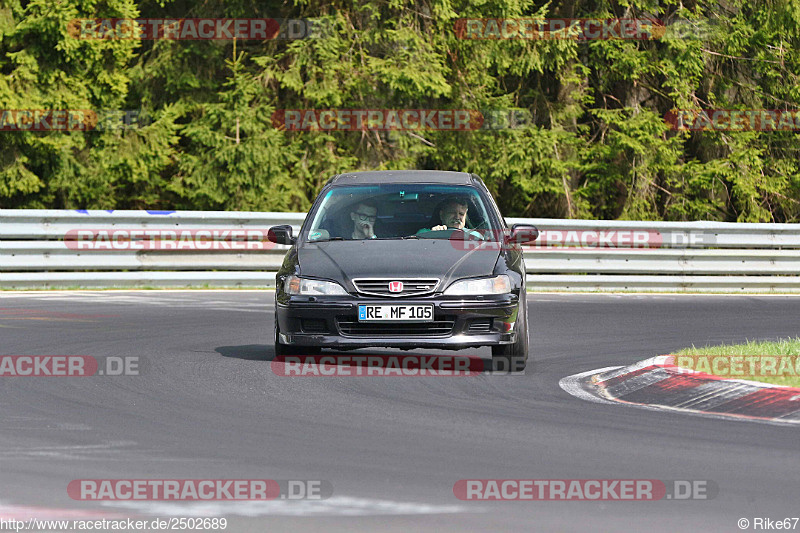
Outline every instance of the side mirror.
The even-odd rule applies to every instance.
[[[267,237],[269,241],[277,244],[292,245],[297,241],[293,236],[292,225],[277,225],[279,226],[274,226],[269,229]]]
[[[535,226],[526,224],[516,224],[512,226],[511,231],[506,240],[507,243],[521,244],[535,241],[539,236],[539,231]]]

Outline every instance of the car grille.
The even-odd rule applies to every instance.
[[[433,293],[440,279],[435,278],[415,278],[411,279],[395,278],[362,278],[353,280],[354,285],[358,292],[362,294],[386,297],[401,297],[418,296]],[[393,292],[389,290],[391,282],[402,282],[403,286],[402,291],[398,292]]]
[[[455,317],[443,317],[432,322],[418,323],[394,323],[372,322],[358,322],[355,316],[337,319],[339,329],[343,335],[364,336],[446,336],[452,333],[455,322]]]

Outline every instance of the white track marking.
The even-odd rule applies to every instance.
[[[116,454],[123,448],[134,446],[138,443],[134,441],[109,441],[99,444],[74,445],[54,446],[35,446],[20,448],[6,448],[0,449],[0,460],[12,459],[50,457],[62,459],[81,459],[96,458],[98,453],[103,454],[111,453]]]
[[[243,312],[263,312],[274,307],[273,297],[267,295],[256,301],[243,301],[235,299],[226,299],[217,291],[214,299],[208,300],[203,298],[209,294],[193,294],[194,290],[174,295],[177,297],[168,297],[159,291],[143,293],[112,291],[82,291],[70,292],[59,291],[53,292],[0,293],[0,298],[13,298],[54,302],[84,303],[114,305],[148,305],[166,307],[183,307],[200,308],[204,310]]]
[[[128,518],[124,515],[110,512],[105,510],[52,508],[39,506],[34,506],[13,504],[4,501],[0,501],[0,518],[7,520],[19,520],[26,521],[32,518],[48,520],[57,520],[72,519],[77,520],[98,519],[103,518],[110,519],[115,518],[117,519]]]
[[[104,506],[118,509],[127,509],[138,513],[157,516],[187,516],[204,517],[237,515],[248,517],[271,516],[366,516],[447,514],[469,512],[483,512],[483,509],[458,505],[440,505],[340,496],[335,496],[324,500],[302,500],[238,501],[173,502],[157,501],[126,501],[100,502]]]

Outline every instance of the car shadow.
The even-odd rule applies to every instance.
[[[245,360],[249,360],[272,361],[275,357],[275,349],[273,344],[262,345],[260,344],[249,344],[251,345],[231,346],[223,346],[213,349],[222,356]],[[342,356],[351,355],[361,355],[365,353],[387,355],[409,353],[396,350],[382,348],[380,349],[365,349],[346,351],[327,350],[322,353],[325,355]]]
[[[275,352],[274,345],[270,344],[266,345],[254,344],[249,345],[233,346],[223,346],[215,348],[215,351],[224,357],[246,360],[261,361],[272,361],[275,356]]]
[[[272,362],[275,358],[275,352],[274,345],[251,344],[238,346],[223,346],[215,348],[215,351],[224,357],[253,361]],[[369,355],[375,355],[387,361],[390,356],[403,358],[424,355],[417,352],[412,352],[383,348],[381,349],[364,349],[348,351],[339,351],[329,350],[323,351],[321,355],[337,357],[345,357]],[[491,357],[477,355],[474,350],[466,350],[469,355],[454,351],[444,351],[428,352],[427,355],[451,357],[462,357],[470,359],[478,359],[468,364],[473,371],[477,369],[479,373],[490,373]],[[353,366],[365,366],[365,362],[353,364]],[[339,366],[343,366],[338,363],[333,363]],[[412,369],[416,366],[412,364]]]

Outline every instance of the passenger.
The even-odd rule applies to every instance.
[[[374,226],[377,219],[377,206],[369,199],[359,203],[356,209],[349,214],[353,223],[352,239],[375,239],[376,237],[374,230]]]

